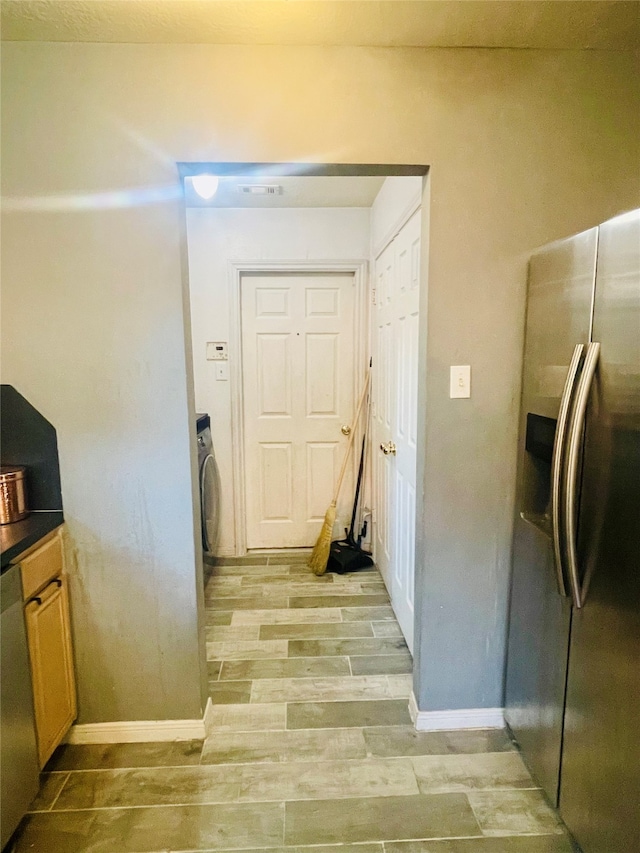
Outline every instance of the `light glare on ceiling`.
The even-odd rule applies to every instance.
[[[210,200],[215,194],[218,188],[219,182],[219,178],[216,176],[208,174],[201,174],[192,177],[192,185],[196,193],[204,200]]]

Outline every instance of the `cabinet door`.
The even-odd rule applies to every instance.
[[[52,581],[40,594],[29,601],[25,608],[25,614],[32,673],[38,753],[41,768],[45,764],[68,730],[76,715],[76,699],[70,631],[68,597],[64,575]]]

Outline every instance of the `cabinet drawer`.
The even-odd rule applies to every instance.
[[[58,532],[54,537],[20,561],[24,600],[26,601],[34,595],[53,579],[61,575],[63,571],[63,553],[61,532]]]

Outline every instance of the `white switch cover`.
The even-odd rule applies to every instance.
[[[450,398],[470,398],[470,365],[458,365],[450,367]]]
[[[218,362],[215,367],[217,381],[228,381],[229,377],[229,365],[227,361],[222,362]]]

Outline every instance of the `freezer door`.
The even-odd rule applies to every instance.
[[[551,486],[552,448],[562,395],[577,344],[588,345],[589,339],[597,239],[597,228],[557,243],[535,254],[530,261],[518,463],[518,484],[512,558],[512,582],[504,715],[534,776],[552,802],[557,803],[562,727],[571,608],[569,599],[561,596],[552,538]]]
[[[578,556],[583,608],[574,612],[571,636],[561,780],[560,808],[563,817],[585,853],[632,853],[640,851],[640,338],[640,211],[606,222],[600,229],[593,331],[593,340],[601,342],[600,359],[587,411],[579,517]]]
[[[514,563],[509,638],[505,717],[519,745],[526,763],[537,782],[554,804],[557,800],[569,629],[571,610],[569,602],[558,594],[555,579],[553,549],[548,535],[522,518],[516,518],[514,527],[513,558]]]

